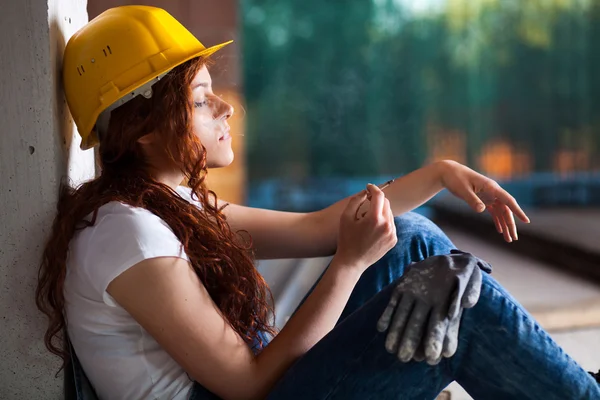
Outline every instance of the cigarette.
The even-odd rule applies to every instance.
[[[379,185],[378,187],[382,190],[386,188],[392,184],[395,180],[396,179],[393,179],[388,181],[383,184]]]
[[[396,179],[392,179],[380,185],[378,185],[378,187],[380,190],[384,190],[385,189],[392,184],[395,180]],[[371,197],[370,193],[367,193],[367,200],[369,200],[370,202]]]

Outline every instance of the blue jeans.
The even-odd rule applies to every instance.
[[[449,253],[454,246],[444,233],[428,219],[413,213],[408,213],[396,219],[398,245],[366,271],[357,284],[335,328],[286,371],[269,395],[268,400],[301,400],[434,399],[451,381],[457,381],[473,398],[486,400],[533,399],[559,400],[600,399],[600,387],[595,380],[562,350],[511,295],[489,275],[484,274],[480,299],[476,307],[464,311],[460,329],[458,350],[452,358],[444,359],[435,367],[423,362],[402,363],[393,355],[388,354],[384,348],[385,334],[376,330],[377,321],[387,304],[394,287],[392,283],[401,277],[407,265],[433,255]],[[218,398],[196,383],[191,399]]]

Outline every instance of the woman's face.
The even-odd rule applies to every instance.
[[[206,149],[207,153],[207,166],[210,168],[215,168],[227,166],[233,161],[234,156],[231,144],[230,128],[227,121],[232,115],[234,110],[232,106],[213,93],[211,77],[205,65],[197,74],[192,83],[192,92],[194,104],[194,118],[193,122],[195,134],[196,134]]]

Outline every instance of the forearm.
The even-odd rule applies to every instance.
[[[355,285],[360,277],[362,269],[358,267],[340,265],[334,257],[331,264],[313,291],[303,304],[280,332],[256,359],[257,368],[260,372],[261,392],[258,397],[262,398],[290,366],[333,329],[343,310]]]
[[[393,212],[395,216],[401,215],[418,207],[424,204],[443,189],[442,176],[443,169],[447,167],[450,162],[444,161],[440,161],[428,165],[410,173],[394,181],[388,188],[384,190],[386,197],[389,201]]]
[[[452,161],[440,161],[428,165],[410,173],[397,179],[388,187],[384,191],[395,216],[401,215],[418,207],[424,204],[443,189],[442,178],[442,171],[451,165]],[[349,197],[342,200],[324,209],[314,213],[314,217],[320,228],[321,240],[325,247],[329,248],[331,254],[335,252],[335,246],[337,242],[338,227],[340,217],[348,202]],[[361,209],[367,209],[368,204],[365,204]],[[378,182],[373,184],[379,184],[384,182]]]

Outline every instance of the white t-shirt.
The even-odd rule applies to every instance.
[[[164,221],[146,209],[133,207],[117,202],[111,202],[100,207],[95,225],[78,231],[70,242],[64,291],[68,334],[82,366],[100,399],[116,400],[121,399],[187,399],[193,383],[186,373],[170,356],[105,290],[110,282],[129,268],[145,259],[168,256],[188,259],[174,233]],[[188,201],[199,204],[191,200],[189,188],[179,187],[176,191]]]

